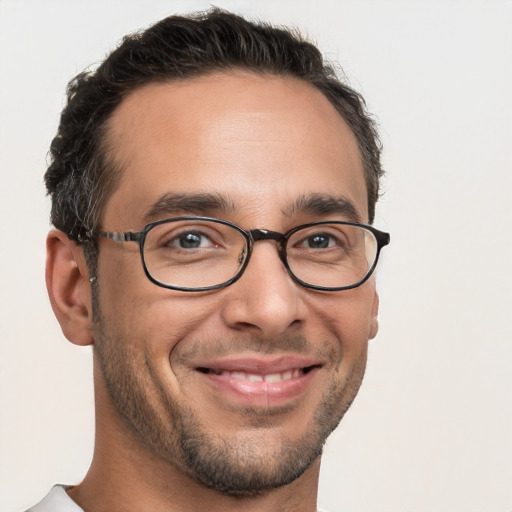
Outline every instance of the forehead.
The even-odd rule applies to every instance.
[[[345,198],[353,203],[361,219],[367,220],[367,199],[363,168],[355,137],[341,116],[322,93],[308,84],[295,79],[239,72],[213,74],[193,79],[146,85],[128,95],[114,113],[107,126],[108,142],[114,161],[121,171],[119,184],[105,205],[103,223],[134,227],[143,222],[145,214],[158,199],[167,194],[219,194],[242,215],[253,215],[263,222],[284,211],[300,196],[321,195]]]

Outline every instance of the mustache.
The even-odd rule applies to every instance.
[[[203,339],[194,341],[181,349],[179,358],[185,360],[189,360],[199,355],[206,358],[213,357],[221,357],[233,355],[235,353],[243,353],[248,352],[269,355],[276,353],[283,354],[306,355],[311,353],[312,349],[312,345],[308,339],[301,335],[290,336],[286,335],[271,339],[260,337],[243,337],[227,339],[226,338],[209,340]]]

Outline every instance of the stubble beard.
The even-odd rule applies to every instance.
[[[101,316],[97,285],[93,293],[95,353],[108,391],[117,412],[126,426],[149,452],[204,486],[225,495],[237,498],[256,496],[291,483],[302,475],[321,454],[325,442],[350,406],[361,384],[366,364],[366,349],[361,355],[360,359],[343,382],[334,381],[326,391],[305,434],[298,440],[284,440],[277,446],[269,446],[265,439],[265,428],[260,429],[259,438],[253,438],[253,443],[245,436],[224,438],[219,434],[211,432],[199,419],[193,409],[186,404],[180,403],[159,388],[148,390],[141,376],[143,372],[151,373],[141,360],[137,367],[137,356],[115,322],[108,324]],[[244,412],[250,421],[262,425],[265,421],[272,422],[271,414],[248,409]]]

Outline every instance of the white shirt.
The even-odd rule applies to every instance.
[[[77,505],[69,496],[65,490],[71,486],[55,485],[41,502],[27,510],[26,512],[84,512],[82,508]],[[320,509],[318,512],[322,512]]]
[[[27,510],[26,512],[84,512],[82,508],[77,505],[69,496],[66,491],[70,486],[55,485],[41,502]]]

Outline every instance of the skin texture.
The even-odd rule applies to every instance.
[[[257,242],[244,276],[228,288],[204,293],[186,293],[164,289],[151,283],[143,273],[137,244],[100,240],[95,309],[82,249],[55,230],[48,237],[47,283],[52,304],[67,338],[80,345],[93,344],[98,437],[92,466],[83,483],[69,493],[86,511],[149,510],[315,510],[321,447],[356,395],[364,373],[368,340],[377,333],[378,298],[373,279],[356,289],[327,293],[304,289],[293,281],[280,261],[273,241]],[[114,161],[124,170],[119,185],[106,204],[100,229],[111,231],[138,231],[149,221],[185,214],[214,216],[234,222],[245,229],[262,228],[284,232],[297,225],[318,220],[349,220],[345,211],[325,213],[300,208],[300,200],[311,195],[339,198],[351,203],[359,221],[367,221],[367,198],[361,160],[353,134],[325,97],[311,86],[295,80],[236,72],[215,74],[178,83],[152,84],[135,91],[126,98],[109,121],[109,143]],[[289,395],[255,393],[248,398],[199,371],[197,367],[232,364],[241,359],[263,374],[267,365],[313,366],[300,388]],[[223,203],[170,211],[153,206],[166,194],[223,196]]]

